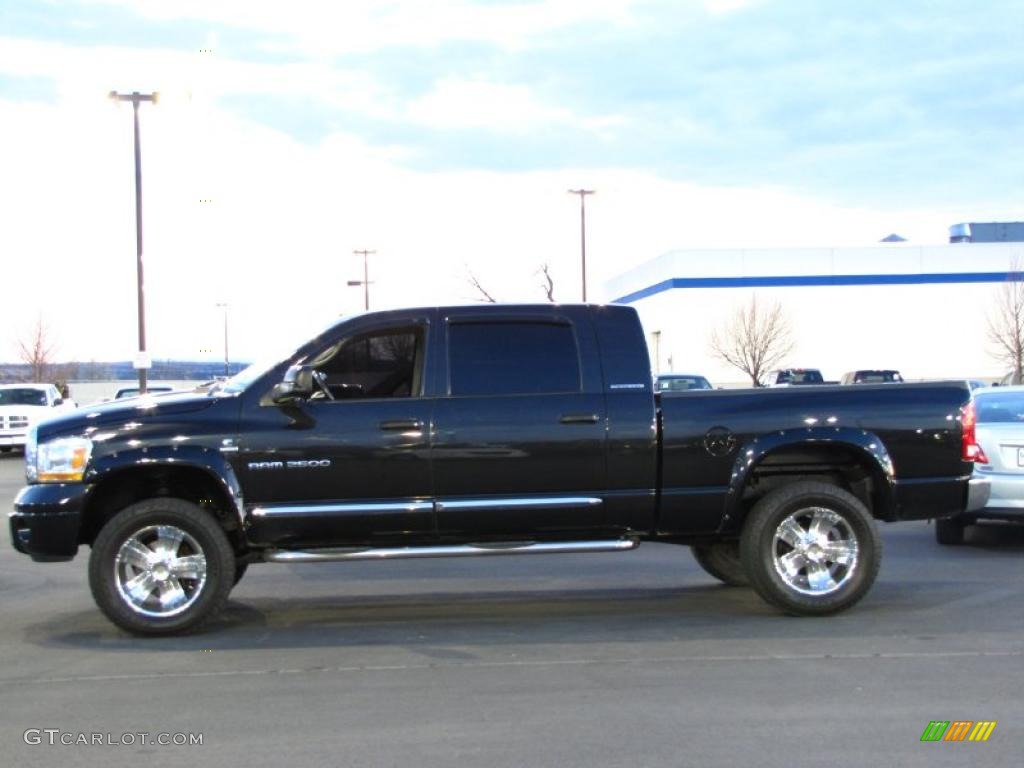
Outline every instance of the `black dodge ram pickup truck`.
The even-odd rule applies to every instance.
[[[26,449],[27,485],[16,498],[10,524],[13,547],[39,561],[70,560],[81,544],[90,544],[89,580],[97,605],[117,626],[141,634],[166,634],[194,629],[219,611],[250,563],[628,550],[647,540],[690,545],[700,565],[726,584],[750,584],[763,598],[789,614],[820,615],[847,609],[867,593],[880,567],[881,546],[874,522],[950,516],[981,503],[985,487],[970,484],[975,453],[972,400],[964,382],[878,386],[696,391],[655,396],[643,332],[635,310],[621,306],[492,306],[379,311],[342,320],[283,359],[251,367],[212,391],[144,397],[87,408],[37,425]]]

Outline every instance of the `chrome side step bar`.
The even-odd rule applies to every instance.
[[[263,555],[264,561],[282,563],[304,563],[357,560],[375,560],[442,557],[602,552],[628,551],[636,548],[640,541],[634,537],[609,540],[555,542],[482,543],[475,544],[385,548],[345,548],[302,550],[287,550],[275,549],[266,551]]]

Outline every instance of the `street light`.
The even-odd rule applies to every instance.
[[[228,330],[228,308],[230,306],[226,303],[218,303],[215,305],[219,308],[223,308],[224,332],[224,375],[226,379],[229,375]]]
[[[583,302],[587,301],[586,260],[586,239],[585,216],[585,196],[595,194],[595,190],[580,189],[568,189],[569,194],[579,195],[580,201],[581,246],[582,280],[582,298]]]
[[[349,287],[364,286],[364,307],[365,311],[369,312],[369,286],[370,282],[368,279],[368,256],[376,253],[376,250],[367,250],[353,250],[354,255],[362,255],[364,263],[364,277],[362,281],[356,280],[350,280],[346,283]]]
[[[158,103],[158,93],[143,94],[136,92],[122,94],[112,90],[108,97],[114,102],[131,102],[133,107],[134,133],[135,196],[136,202],[137,272],[138,343],[138,354],[135,362],[138,370],[139,394],[145,394],[147,390],[147,372],[150,362],[146,353],[143,254],[142,191],[139,116],[139,105],[143,102],[150,102],[154,104]]]

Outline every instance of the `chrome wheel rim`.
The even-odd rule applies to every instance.
[[[814,596],[828,595],[842,588],[852,577],[856,570],[859,556],[859,544],[855,533],[847,520],[833,510],[822,507],[811,507],[796,511],[784,519],[776,529],[772,545],[773,564],[777,574],[787,587],[802,594]]]
[[[193,605],[200,595],[206,582],[206,557],[195,538],[180,528],[170,525],[155,525],[142,528],[126,539],[119,549],[115,561],[115,582],[119,593],[126,604],[136,613],[150,617],[165,618],[180,614]]]

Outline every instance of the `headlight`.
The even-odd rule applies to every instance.
[[[25,451],[26,476],[27,482],[36,482],[38,474],[36,465],[37,453],[37,427],[33,423],[27,431]]]
[[[90,458],[92,449],[92,441],[85,438],[62,438],[38,444],[32,441],[33,452],[35,460],[27,465],[27,473],[31,481],[40,482],[76,482],[81,481]],[[26,460],[29,461],[28,445],[26,447]]]

